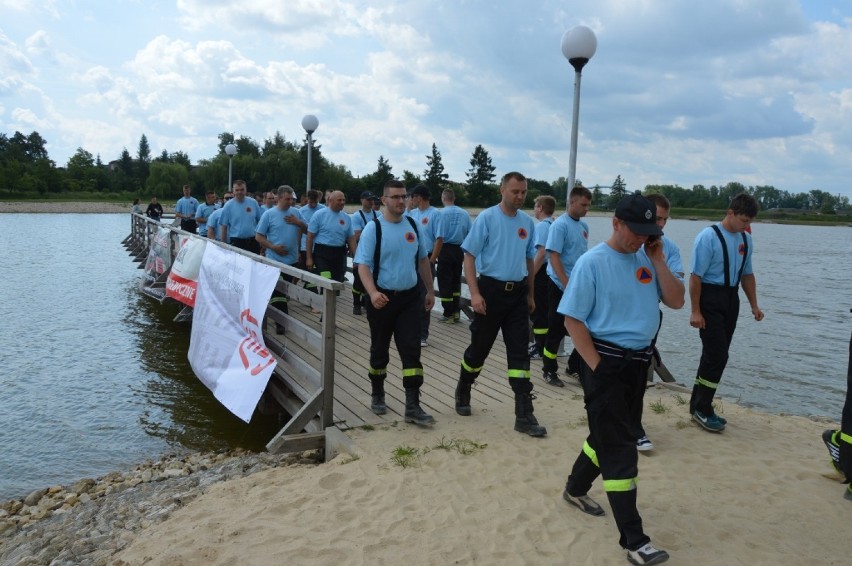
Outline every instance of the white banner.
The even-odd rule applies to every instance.
[[[207,241],[203,238],[196,238],[184,237],[181,241],[181,248],[174,261],[166,282],[166,295],[191,307],[195,307],[197,288],[197,283],[200,267]]]
[[[145,269],[145,277],[149,284],[154,282],[171,267],[170,238],[170,232],[168,228],[160,227],[152,234],[150,243],[149,252],[146,262]]]
[[[276,362],[267,349],[263,340],[261,326],[272,291],[280,275],[279,270],[215,245],[208,245],[205,249],[198,276],[198,286],[193,317],[190,346],[188,356],[193,371],[221,403],[245,422],[249,421],[275,367]]]

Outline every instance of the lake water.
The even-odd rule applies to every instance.
[[[186,358],[190,326],[171,322],[178,310],[174,304],[160,305],[137,292],[138,269],[119,242],[130,232],[128,215],[0,214],[0,345],[0,500],[21,496],[33,489],[129,468],[135,463],[176,448],[211,449],[239,446],[260,450],[278,427],[273,418],[256,418],[248,426],[225,410],[193,375]],[[756,272],[760,304],[767,318],[755,323],[745,300],[720,396],[769,412],[828,416],[838,420],[844,398],[852,300],[852,229],[844,227],[807,227],[758,224],[754,226]],[[659,344],[664,360],[679,381],[691,383],[700,351],[698,332],[688,326],[688,305],[680,311],[667,310]],[[680,246],[688,270],[692,239],[709,222],[672,220],[666,231]],[[590,216],[591,246],[606,238],[610,231],[610,219]]]

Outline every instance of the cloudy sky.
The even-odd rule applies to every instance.
[[[474,147],[481,143],[490,153],[498,174],[514,169],[547,182],[567,175],[574,73],[559,49],[563,32],[579,24],[595,30],[598,51],[583,71],[577,175],[586,185],[608,185],[620,174],[631,190],[658,183],[719,185],[733,181],[797,192],[819,189],[852,197],[852,0],[444,0],[241,0],[236,2],[220,0],[0,0],[0,133],[37,131],[47,140],[50,157],[63,166],[79,146],[110,161],[125,147],[134,155],[141,133],[147,134],[153,153],[182,150],[194,161],[215,156],[218,134],[226,130],[261,142],[279,130],[288,140],[302,139],[301,116],[310,113],[320,118],[315,138],[328,158],[360,176],[375,170],[379,155],[385,155],[399,176],[405,169],[421,174],[434,141],[452,180],[464,181]]]

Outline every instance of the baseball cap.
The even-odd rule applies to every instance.
[[[364,199],[371,199],[375,196],[372,192],[368,191],[365,191],[361,193],[359,198],[363,200]]]
[[[413,196],[419,196],[429,200],[430,195],[430,191],[425,185],[419,184],[412,189],[410,194]]]
[[[617,204],[615,211],[615,217],[625,222],[630,230],[637,235],[662,235],[662,230],[656,225],[656,208],[653,202],[643,196],[639,192],[623,197]]]

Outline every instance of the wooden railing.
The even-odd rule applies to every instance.
[[[335,325],[338,293],[345,288],[344,284],[286,265],[214,240],[205,239],[208,245],[215,245],[273,267],[294,280],[291,284],[280,277],[275,288],[289,297],[290,304],[296,302],[322,312],[318,329],[274,307],[268,306],[263,326],[263,338],[268,349],[275,355],[277,364],[264,396],[270,398],[289,415],[290,419],[267,445],[270,452],[291,452],[319,448],[325,448],[326,459],[341,449],[349,449],[348,441],[334,425]],[[138,214],[131,214],[131,234],[122,242],[136,261],[144,263],[156,232],[163,227],[169,230],[169,253],[173,259],[179,250],[181,238],[201,238],[167,222],[157,222]],[[302,358],[285,348],[284,338],[267,329],[270,320],[284,327],[286,340],[296,340],[318,360],[318,364]],[[166,301],[165,285],[168,274],[168,270],[151,281],[143,281],[139,288],[146,294],[162,302]],[[175,320],[190,319],[192,308],[185,307]]]

